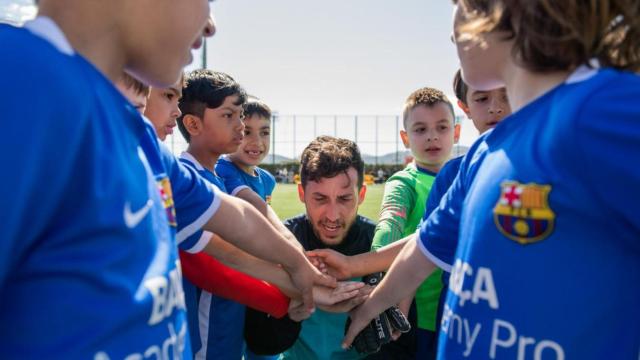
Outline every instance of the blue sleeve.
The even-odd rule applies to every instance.
[[[638,211],[640,178],[640,76],[629,73],[622,73],[611,83],[593,94],[584,104],[574,126],[579,151],[573,151],[577,157],[566,165],[584,164],[585,158],[594,167],[586,170],[581,166],[573,166],[572,174],[586,184],[596,200],[601,204],[603,216],[607,216],[613,232],[617,233],[618,240],[627,241],[636,251],[640,249],[640,216]]]
[[[162,143],[160,147],[163,157],[163,161],[170,180],[175,206],[177,229],[176,240],[181,250],[192,252],[198,252],[206,245],[211,235],[202,231],[202,227],[215,213],[219,207],[221,200],[220,191],[203,178],[193,169],[180,163]]]
[[[0,73],[4,86],[0,87],[0,123],[3,138],[0,142],[0,161],[4,170],[0,180],[0,218],[3,224],[0,239],[0,294],[8,275],[24,258],[24,254],[46,236],[54,236],[53,231],[69,220],[60,211],[64,204],[72,204],[76,201],[73,185],[74,181],[80,181],[78,171],[90,166],[82,152],[91,138],[90,121],[87,102],[78,101],[85,91],[91,91],[82,81],[75,83],[68,80],[81,76],[68,66],[69,59],[38,48],[29,43],[7,39],[6,33],[0,33],[0,42],[9,49],[0,56]],[[7,30],[1,26],[0,31]]]
[[[469,151],[460,161],[458,172],[451,172],[456,175],[451,185],[446,191],[435,208],[420,225],[417,239],[419,247],[427,258],[443,270],[450,272],[458,245],[462,210],[464,201],[468,190],[483,159],[487,149],[484,139],[492,132],[489,131],[479,138],[472,146]]]
[[[452,184],[459,170],[462,157],[458,157],[447,162],[437,175],[430,191],[426,202],[425,213],[423,217],[423,222],[427,219],[433,210],[437,208],[442,198]]]
[[[261,174],[263,174],[263,181],[265,185],[265,196],[271,196],[275,188],[276,183],[275,178],[271,173],[266,170],[260,168]]]
[[[227,191],[227,193],[235,196],[236,193],[243,188],[248,187],[244,182],[240,170],[235,167],[232,162],[220,158],[215,167],[216,174],[223,179],[224,185]]]

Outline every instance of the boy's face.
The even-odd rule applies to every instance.
[[[193,61],[191,51],[201,46],[203,36],[212,36],[215,30],[209,7],[209,0],[147,0],[121,1],[121,22],[117,25],[123,35],[123,49],[126,61],[125,68],[136,77],[153,86],[163,88],[175,83],[184,67]]]
[[[253,115],[244,119],[244,137],[242,143],[237,150],[231,156],[233,161],[244,167],[251,167],[259,165],[269,152],[270,146],[271,120],[267,118],[257,115]]]
[[[466,98],[467,104],[459,102],[460,107],[473,122],[480,134],[494,127],[505,117],[511,114],[510,106],[509,105],[505,88],[501,88],[489,91],[482,91],[469,88]]]
[[[182,87],[175,85],[168,88],[151,88],[146,109],[144,113],[147,118],[152,122],[159,138],[164,141],[168,134],[172,134],[173,130],[176,125],[176,120],[181,114],[178,103],[182,95]]]
[[[359,191],[357,183],[357,170],[351,166],[346,173],[340,173],[336,176],[331,178],[323,178],[318,181],[308,181],[305,187],[299,184],[298,189],[299,199],[305,204],[307,217],[316,235],[325,245],[334,246],[341,244],[344,240],[349,230],[355,221],[357,216],[358,208],[364,199],[366,191],[364,184]]]
[[[147,104],[147,98],[144,94],[137,92],[134,88],[126,86],[122,81],[116,82],[116,87],[131,104],[142,114],[145,112],[145,108]]]
[[[226,98],[221,106],[217,108],[206,108],[203,118],[201,122],[202,128],[197,137],[192,135],[191,143],[200,142],[199,146],[205,148],[211,153],[221,155],[235,152],[241,144],[243,140],[244,125],[242,121],[243,106],[239,103],[237,94]]]
[[[432,171],[437,172],[440,168],[449,158],[454,141],[454,121],[452,112],[449,106],[441,101],[431,106],[423,105],[419,105],[413,108],[408,114],[406,122],[406,130],[402,130],[400,133],[404,146],[410,149],[417,164],[422,167]]]
[[[513,40],[504,40],[508,37],[503,32],[492,32],[479,35],[476,40],[460,39],[460,34],[457,29],[466,23],[465,12],[462,6],[458,5],[455,9],[453,25],[454,35],[453,35],[461,65],[462,78],[469,86],[479,90],[489,90],[499,88],[504,86],[504,81],[502,75],[511,56],[511,49],[513,44]]]

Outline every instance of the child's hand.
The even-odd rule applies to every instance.
[[[302,301],[308,311],[313,311],[314,307],[313,294],[313,286],[318,285],[333,288],[336,286],[336,282],[335,278],[322,273],[312,265],[306,257],[301,253],[298,258],[293,262],[293,266],[287,266],[283,265],[284,270],[288,273],[294,286],[301,293]]]
[[[316,265],[320,270],[325,269],[327,274],[334,277],[339,280],[343,280],[352,278],[352,274],[348,260],[349,257],[330,249],[318,249],[306,252],[307,257],[322,265]]]
[[[308,310],[304,305],[301,299],[292,298],[290,301],[288,311],[288,315],[291,320],[298,322],[302,321],[310,317],[313,312]]]
[[[366,285],[359,289],[358,294],[350,299],[344,300],[333,305],[327,306],[322,305],[318,304],[318,307],[323,310],[328,312],[339,313],[343,313],[351,311],[352,309],[361,304],[366,300],[373,289],[374,288],[370,286]]]
[[[336,288],[330,288],[322,286],[314,286],[313,293],[314,300],[317,305],[330,306],[358,296],[361,290],[365,285],[363,282],[346,281],[344,282],[338,282]]]

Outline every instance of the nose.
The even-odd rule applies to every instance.
[[[203,30],[203,36],[206,37],[211,37],[215,34],[216,30],[215,22],[213,16],[210,11],[205,27]]]
[[[172,110],[172,111],[171,115],[174,120],[181,116],[182,115],[181,111],[178,106],[175,106]]]
[[[329,206],[328,204],[326,211],[325,216],[328,220],[333,222],[337,221],[339,217],[338,214],[338,210],[336,206],[331,204]]]
[[[438,139],[438,132],[434,129],[430,130],[429,130],[427,134],[427,141],[437,141]]]
[[[490,105],[488,110],[490,114],[502,114],[503,112],[503,107],[501,103],[498,99],[492,98]]]

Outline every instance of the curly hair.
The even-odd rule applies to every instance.
[[[349,168],[353,167],[357,171],[358,183],[358,188],[362,188],[364,176],[364,164],[358,147],[355,142],[345,139],[337,138],[329,136],[319,136],[310,143],[304,150],[301,156],[300,173],[302,187],[306,187],[307,181],[318,181],[324,178],[332,178],[342,173],[346,174]]]

